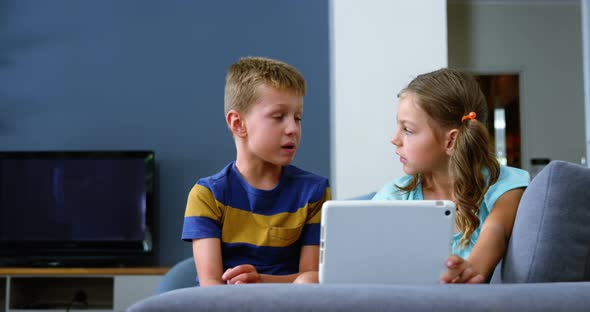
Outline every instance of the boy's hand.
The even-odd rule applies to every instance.
[[[472,265],[471,263],[456,255],[451,255],[453,256],[448,257],[445,264],[448,269],[439,279],[440,283],[483,283],[485,280],[484,276],[480,274]]]
[[[228,269],[223,273],[222,278],[228,284],[256,283],[262,282],[261,276],[253,265],[246,264],[244,265],[240,265],[233,268]]]

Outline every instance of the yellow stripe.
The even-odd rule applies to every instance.
[[[305,224],[321,223],[321,207],[323,202],[330,199],[330,189],[326,188],[323,198],[316,202],[310,203],[292,213],[286,212],[276,214],[270,216],[250,213],[250,212],[224,205],[215,199],[209,189],[200,185],[195,185],[190,192],[184,217],[207,217],[222,223],[222,241],[229,243],[246,243],[260,246],[283,247],[290,245],[298,239]]]
[[[321,209],[324,202],[331,199],[331,192],[330,188],[326,188],[326,189],[322,198],[318,201],[309,204],[308,213],[309,214],[308,219],[306,223],[308,224],[319,223],[321,222]]]
[[[270,216],[257,214],[253,214],[247,211],[230,207],[226,207],[224,224],[222,232],[222,241],[229,243],[247,243],[262,246],[285,247],[295,242],[299,237],[306,219],[307,205],[294,213],[283,212]]]
[[[223,216],[223,212],[224,206],[217,203],[210,190],[203,186],[198,184],[196,184],[191,190],[188,197],[187,204],[185,212],[185,217],[206,217],[222,222]]]

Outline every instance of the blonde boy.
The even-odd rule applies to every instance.
[[[321,205],[331,197],[327,179],[290,165],[299,146],[301,134],[301,122],[306,84],[302,75],[293,67],[283,62],[266,58],[247,57],[230,66],[226,77],[225,98],[225,118],[236,145],[236,159],[215,175],[199,179],[189,194],[184,220],[182,239],[192,243],[197,272],[197,283],[202,286],[230,284],[269,282],[273,283],[292,282],[303,273],[318,270],[318,264]]]

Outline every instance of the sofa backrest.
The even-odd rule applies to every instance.
[[[562,161],[552,161],[533,179],[524,193],[520,203],[516,217],[511,239],[503,263],[501,279],[502,283],[548,282],[571,281],[590,281],[590,168]]]

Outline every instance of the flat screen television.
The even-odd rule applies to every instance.
[[[155,188],[155,160],[153,151],[43,151],[39,152],[0,152],[0,266],[125,266],[127,261],[138,261],[138,256],[151,254]]]

